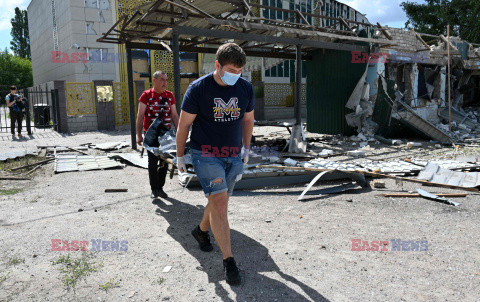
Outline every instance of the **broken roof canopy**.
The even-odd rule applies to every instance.
[[[144,48],[169,49],[164,41],[172,41],[174,32],[179,35],[180,51],[214,53],[219,45],[227,41],[235,42],[243,47],[248,56],[264,56],[282,58],[293,58],[295,51],[294,45],[302,45],[305,50],[317,48],[322,48],[342,50],[367,50],[365,44],[358,46],[359,42],[383,44],[392,44],[392,42],[384,39],[359,38],[354,30],[344,30],[328,27],[320,27],[309,24],[305,16],[330,19],[346,22],[350,29],[355,25],[360,27],[371,26],[371,24],[301,12],[256,4],[241,0],[197,0],[193,1],[179,0],[175,1],[165,0],[160,0],[139,6],[132,16],[124,15],[97,41],[111,43],[129,43],[132,48]],[[267,19],[260,15],[261,9],[269,9],[282,12],[291,17],[286,20]]]

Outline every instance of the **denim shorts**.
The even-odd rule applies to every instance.
[[[192,156],[193,166],[196,174],[200,182],[206,197],[227,191],[228,195],[232,195],[235,184],[241,177],[244,168],[240,153],[237,157],[210,157],[202,156],[202,151],[194,149],[190,150]],[[220,178],[223,181],[219,183],[214,183],[213,181]]]

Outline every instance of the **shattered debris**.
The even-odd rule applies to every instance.
[[[372,183],[374,188],[386,188],[385,182],[383,181],[378,180],[374,180]]]
[[[347,155],[354,157],[361,157],[365,156],[365,151],[361,150],[351,150],[353,151],[349,151],[348,150]]]

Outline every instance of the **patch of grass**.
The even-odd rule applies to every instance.
[[[26,155],[26,156],[19,158],[13,159],[9,159],[0,163],[0,170],[7,171],[11,169],[30,164],[40,161],[45,159],[34,155]],[[27,171],[28,170],[24,169],[20,171]]]
[[[116,277],[112,278],[106,283],[102,285],[103,284],[99,284],[99,288],[105,290],[107,293],[108,291],[108,290],[115,287],[119,287],[120,281],[117,281],[118,276],[114,276]]]
[[[4,195],[8,196],[10,195],[14,195],[23,191],[23,189],[15,188],[11,189],[1,189],[0,191],[0,195]]]
[[[158,284],[156,285],[161,285],[165,280],[165,278],[163,277],[159,277],[158,279],[153,281],[152,284],[153,285]]]
[[[6,275],[1,275],[0,278],[0,284],[4,282],[7,278],[10,273],[9,271]]]
[[[7,265],[17,265],[25,262],[25,259],[23,258],[18,257],[20,256],[15,255],[10,257],[7,260]]]
[[[92,258],[92,255],[88,253],[83,253],[79,258],[74,258],[69,254],[60,256],[57,260],[51,261],[53,265],[60,265],[59,270],[62,275],[62,280],[67,289],[72,288],[76,286],[78,282],[84,279],[92,273],[97,271],[99,266]]]

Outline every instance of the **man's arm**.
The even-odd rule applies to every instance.
[[[184,152],[186,141],[188,137],[189,130],[191,125],[195,119],[196,118],[196,114],[191,114],[183,110],[182,109],[180,116],[178,125],[177,130],[176,141],[176,145],[177,157],[182,157],[184,156]]]
[[[174,104],[172,105],[171,106],[171,115],[172,121],[174,125],[175,129],[179,130],[178,129],[179,117],[177,112],[175,104]]]
[[[13,97],[13,101],[11,103],[10,101],[10,97],[8,94],[5,99],[6,99],[7,108],[8,107],[14,106],[12,105],[16,103],[16,101],[15,97]]]
[[[250,143],[252,135],[254,124],[254,110],[245,113],[242,121],[243,131],[243,140],[242,140],[244,148],[249,149],[250,147]]]
[[[143,125],[144,117],[146,109],[146,105],[144,103],[140,102],[139,103],[139,104],[136,123],[137,137],[137,143],[140,145],[142,145],[143,141],[142,130],[143,132]]]

